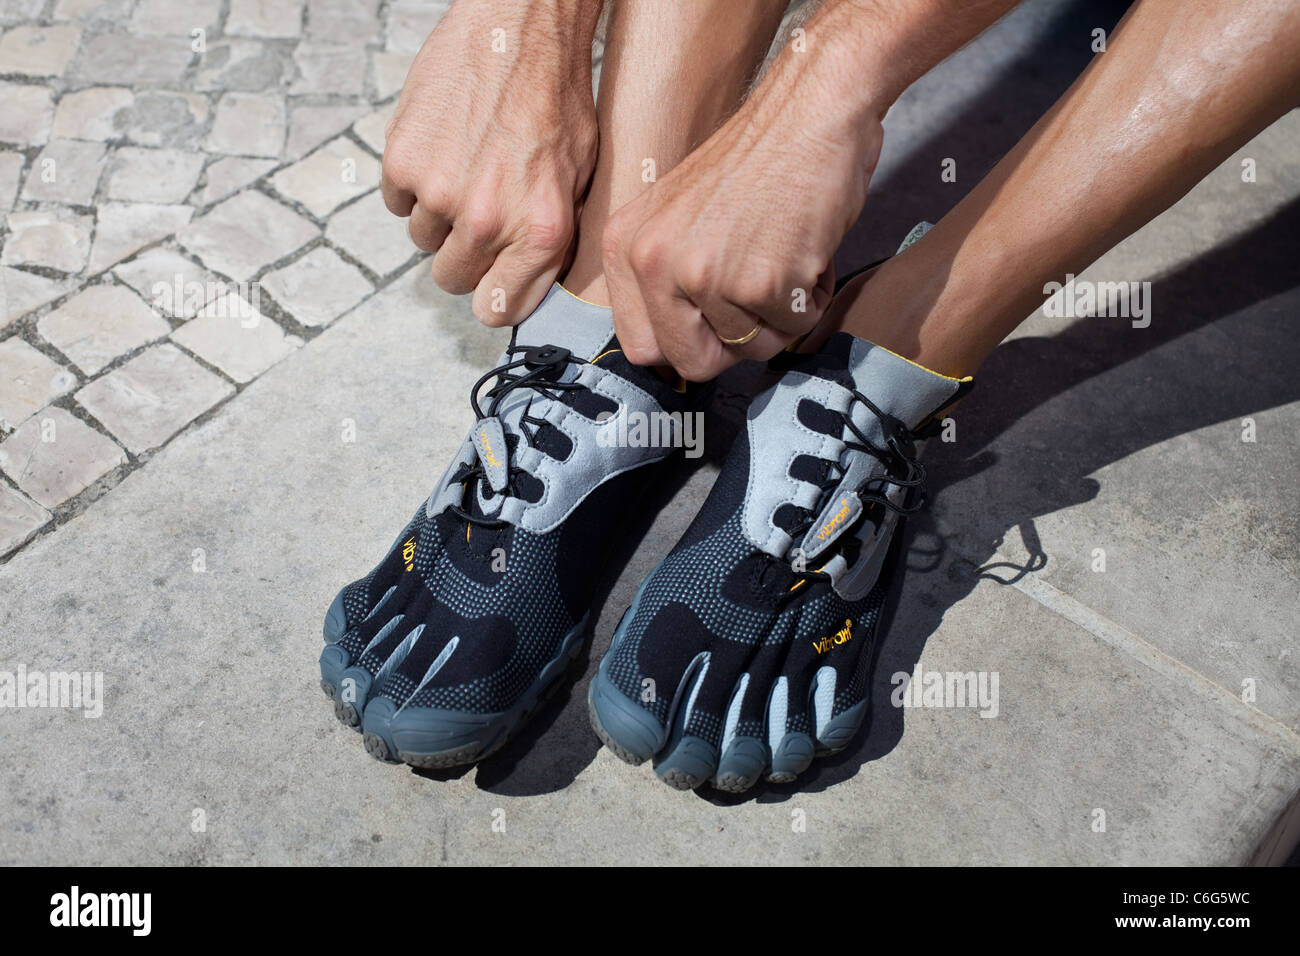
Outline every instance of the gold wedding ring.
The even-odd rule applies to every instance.
[[[760,320],[750,332],[739,338],[731,339],[719,336],[720,341],[729,346],[743,346],[755,339],[764,326]]]

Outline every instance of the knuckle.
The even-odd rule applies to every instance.
[[[474,290],[474,283],[468,280],[465,274],[465,265],[462,261],[453,259],[445,248],[434,256],[432,267],[432,274],[435,284],[444,291],[452,295],[464,295]]]
[[[628,251],[630,264],[635,273],[643,277],[653,277],[662,274],[666,256],[666,247],[650,234],[642,231],[632,242]]]
[[[682,287],[690,296],[697,299],[713,289],[717,276],[717,271],[712,257],[705,255],[687,256],[680,268],[681,275],[680,279]]]
[[[486,203],[472,200],[455,220],[454,228],[463,232],[465,238],[472,247],[483,247],[492,244],[501,232],[501,221],[495,210]]]
[[[761,264],[756,264],[736,280],[734,295],[737,303],[752,311],[765,311],[768,306],[782,302],[787,294],[786,286],[790,285],[776,270]]]
[[[624,345],[624,355],[631,364],[642,366],[653,364],[660,361],[661,357],[657,349],[651,346],[639,343]]]
[[[426,175],[416,191],[417,199],[422,208],[430,212],[441,214],[449,213],[453,206],[453,191],[449,182],[443,177],[439,175]]]
[[[382,178],[396,185],[404,187],[410,185],[416,167],[411,152],[399,138],[395,138],[387,142],[381,161],[381,174]]]
[[[714,377],[717,373],[712,362],[702,359],[692,354],[687,354],[676,357],[671,364],[682,378],[694,382],[704,382]]]
[[[532,213],[525,225],[525,240],[528,245],[545,253],[556,253],[566,248],[571,237],[571,218],[561,209],[547,209]]]

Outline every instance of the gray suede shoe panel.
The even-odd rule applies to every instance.
[[[464,487],[450,480],[462,466],[481,462],[489,480],[475,488],[476,504],[485,518],[505,521],[541,535],[555,529],[601,483],[629,469],[667,457],[674,449],[666,447],[641,447],[619,442],[628,432],[628,415],[652,416],[666,414],[657,400],[646,390],[592,362],[600,356],[613,337],[612,310],[582,301],[555,284],[535,312],[519,325],[515,338],[516,346],[560,346],[582,362],[567,364],[557,381],[579,384],[617,404],[617,411],[597,422],[566,405],[530,388],[519,388],[505,397],[494,415],[477,423],[431,494],[427,507],[430,517],[463,499]],[[543,489],[540,500],[531,503],[500,493],[506,484],[506,434],[522,435],[524,415],[552,424],[570,440],[573,449],[562,462],[520,440],[511,454],[512,463],[541,482]],[[522,352],[500,356],[498,366],[523,357]]]
[[[856,452],[845,458],[846,440],[857,440],[847,429],[838,437],[813,431],[798,420],[798,405],[808,399],[833,412],[849,412],[853,422],[873,445],[884,446],[886,436],[880,419],[841,384],[800,371],[792,371],[751,403],[746,425],[751,447],[758,452],[750,457],[748,484],[741,517],[744,533],[753,546],[779,559],[811,561],[821,556],[861,512],[856,492],[885,472],[882,463],[869,454]],[[855,339],[850,348],[847,366],[855,387],[881,410],[913,429],[954,396],[961,382],[929,371],[865,340]],[[818,507],[823,491],[818,485],[789,475],[794,459],[804,455],[840,463],[846,470],[832,493],[820,507],[819,519],[798,543],[773,521],[776,512],[786,503],[810,510]],[[842,557],[835,556],[823,569],[856,593],[875,576],[870,567],[874,547],[864,549],[858,561],[862,568],[846,569]],[[856,534],[874,539],[878,531],[875,522],[861,522]],[[886,493],[896,503],[904,497],[902,489],[892,488]],[[880,541],[888,543],[887,532]]]
[[[751,403],[746,424],[750,446],[749,475],[742,511],[742,527],[746,537],[754,547],[777,558],[785,558],[793,542],[789,534],[774,523],[773,516],[782,505],[788,503],[810,509],[816,506],[821,490],[814,484],[794,478],[788,473],[795,459],[805,455],[834,461],[838,460],[845,447],[843,439],[813,431],[798,420],[797,407],[802,400],[809,399],[831,410],[841,412],[848,409],[852,394],[839,384],[800,372],[788,372],[783,378]]]

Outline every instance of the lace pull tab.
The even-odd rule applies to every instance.
[[[504,492],[508,484],[507,448],[504,431],[499,418],[494,416],[483,418],[473,428],[473,440],[478,458],[482,465],[490,488],[496,493]]]
[[[806,561],[811,561],[819,556],[825,551],[849,528],[862,516],[864,508],[858,494],[852,490],[832,496],[817,520],[809,529],[800,547]]]

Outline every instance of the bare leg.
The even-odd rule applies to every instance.
[[[1283,2],[1185,4],[1170,0],[1142,0],[1120,22],[1107,47],[1055,105],[979,185],[923,239],[864,279],[850,284],[829,311],[823,328],[842,328],[940,372],[958,376],[973,373],[992,350],[1043,301],[1043,286],[1078,271],[1172,204],[1242,144],[1295,105],[1300,94],[1300,6]]]
[[[600,136],[597,164],[579,222],[576,254],[564,284],[570,291],[590,301],[609,304],[602,272],[600,241],[607,217],[679,162],[739,106],[772,41],[787,4],[785,0],[677,0],[615,0],[609,21],[597,107]]]

